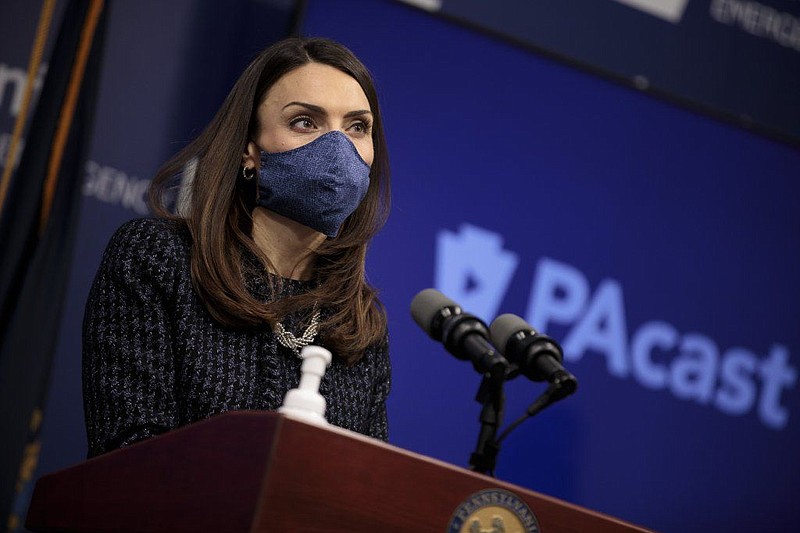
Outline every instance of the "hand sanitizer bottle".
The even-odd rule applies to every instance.
[[[284,400],[283,405],[278,411],[283,414],[310,423],[320,425],[329,425],[324,417],[326,406],[326,401],[318,392],[321,379],[332,360],[331,352],[319,346],[309,345],[302,349],[300,356],[303,360],[301,368],[301,376],[298,388],[293,389],[288,391]]]

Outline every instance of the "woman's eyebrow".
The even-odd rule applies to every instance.
[[[313,104],[302,102],[296,101],[292,101],[284,106],[282,109],[285,109],[293,105],[300,106],[308,109],[314,112],[322,114],[326,114],[326,111],[321,107]]]
[[[323,107],[312,104],[306,102],[292,101],[285,105],[283,108],[284,109],[293,105],[303,107],[313,112],[321,114],[327,114],[327,111]],[[372,112],[369,110],[356,110],[345,113],[344,118],[350,118],[355,116],[372,115]]]

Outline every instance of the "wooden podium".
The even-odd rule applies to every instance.
[[[34,532],[205,532],[427,532],[446,533],[451,516],[471,495],[483,489],[501,489],[513,493],[531,508],[543,533],[576,532],[628,532],[648,530],[535,492],[336,428],[320,428],[270,412],[243,411],[227,413],[90,460],[73,467],[42,477],[37,483],[25,525]]]

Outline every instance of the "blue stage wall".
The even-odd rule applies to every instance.
[[[514,312],[563,342],[567,364],[581,382],[577,394],[524,424],[508,438],[499,458],[498,477],[663,531],[790,531],[800,527],[795,495],[800,489],[800,401],[797,390],[800,313],[800,152],[547,59],[422,12],[398,4],[311,1],[305,30],[344,41],[372,68],[379,85],[392,157],[394,204],[391,220],[372,248],[369,271],[389,308],[395,381],[390,401],[391,439],[397,445],[465,466],[477,439],[479,406],[473,399],[480,380],[469,364],[454,359],[413,324],[407,306],[417,291],[433,285],[488,321],[503,312]],[[515,420],[543,389],[520,378],[508,387],[507,421]]]

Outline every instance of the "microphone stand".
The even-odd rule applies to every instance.
[[[476,399],[482,406],[480,417],[481,426],[475,451],[471,454],[469,463],[473,471],[494,477],[496,458],[499,451],[499,444],[496,438],[497,430],[502,422],[504,402],[504,395],[503,386],[506,378],[504,367],[497,365],[484,374],[481,384],[476,395]]]
[[[500,444],[513,430],[530,417],[534,416],[552,404],[572,394],[575,390],[575,378],[565,372],[557,374],[549,384],[546,390],[529,406],[525,413],[511,424],[497,438],[497,430],[502,422],[504,402],[503,386],[505,381],[514,377],[519,374],[514,370],[510,371],[508,375],[501,368],[494,368],[489,372],[485,373],[475,400],[482,404],[480,417],[481,427],[475,452],[470,455],[471,470],[494,477],[496,459],[500,449]]]

